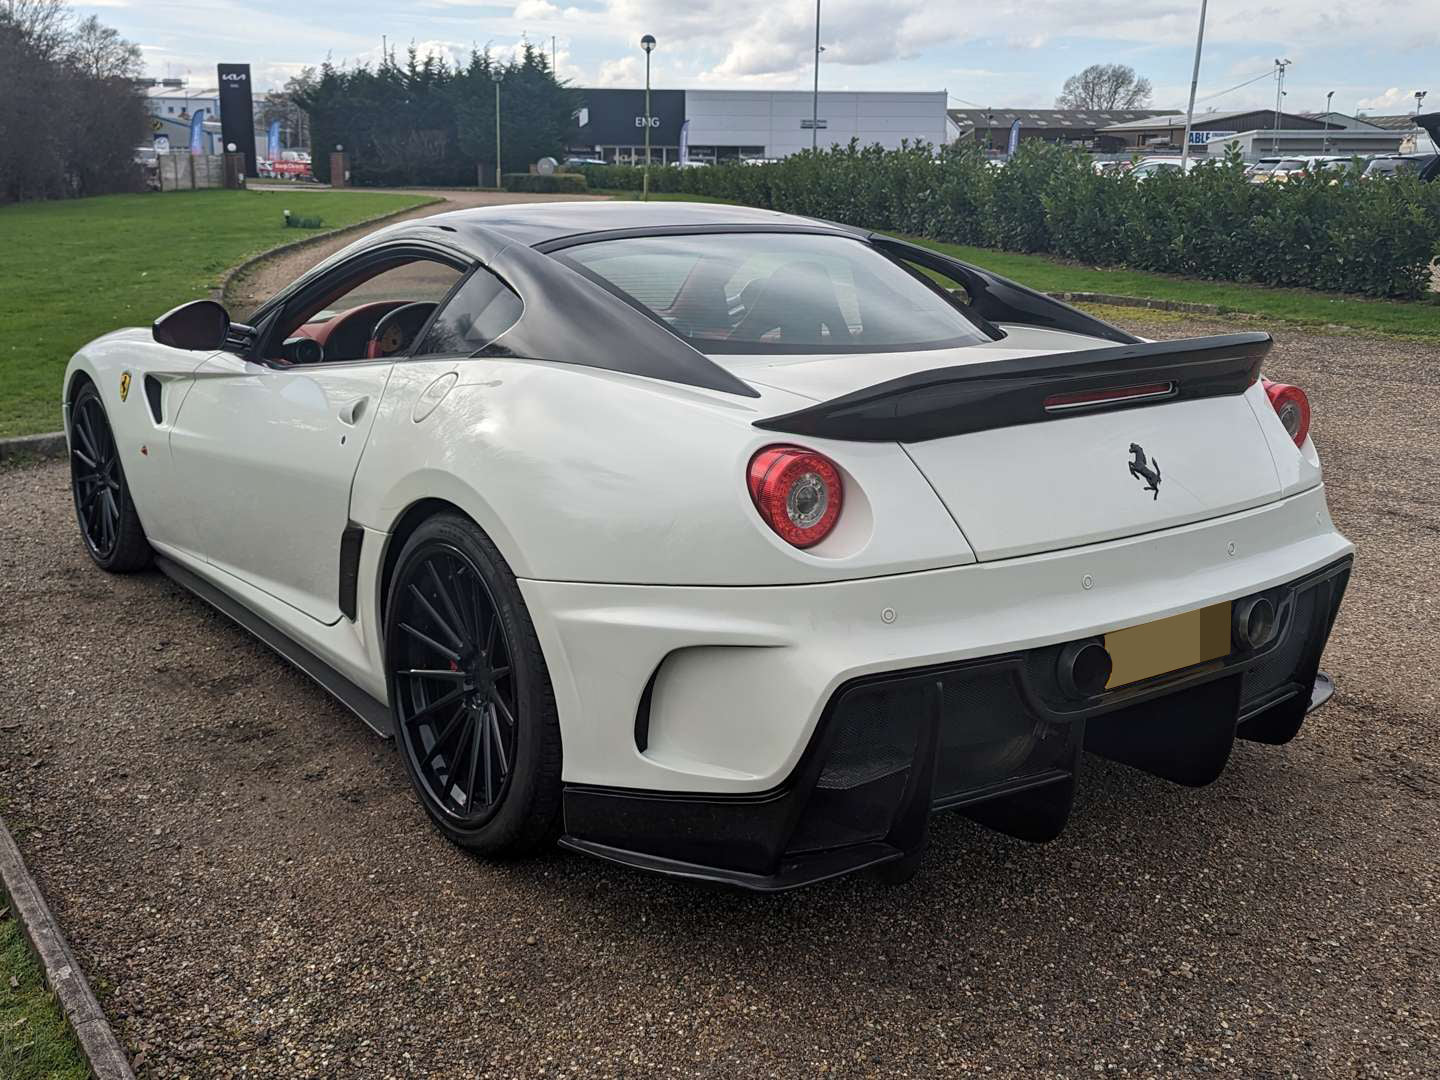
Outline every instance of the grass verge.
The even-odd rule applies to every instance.
[[[299,217],[320,217],[328,231],[429,201],[425,195],[314,191],[213,191],[111,196],[0,207],[0,235],[5,238],[5,258],[0,263],[0,437],[60,429],[60,377],[71,355],[87,341],[118,327],[146,324],[178,303],[204,296],[228,268],[267,249],[314,234],[310,231],[283,227],[284,209]]]
[[[39,968],[32,956],[17,921],[8,915],[0,919],[0,1076],[13,1080],[84,1080],[91,1075],[77,1043],[67,1026],[55,996],[44,987]],[[0,894],[0,908],[6,903]]]

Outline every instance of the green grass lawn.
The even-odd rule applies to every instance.
[[[0,918],[0,1077],[13,1080],[85,1080],[90,1073],[54,996],[44,988],[40,973],[14,917]],[[11,979],[16,981],[16,988],[11,988]],[[0,896],[0,908],[6,905]]]
[[[146,324],[178,303],[205,296],[227,269],[258,252],[314,233],[283,227],[283,212],[321,219],[328,230],[429,201],[425,195],[314,191],[258,192],[216,190],[115,196],[0,206],[0,436],[59,430],[61,423],[59,400],[62,372],[72,353],[92,338],[119,327]]]

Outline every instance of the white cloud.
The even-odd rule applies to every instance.
[[[561,75],[579,85],[642,85],[644,64],[638,41],[647,31],[659,39],[653,82],[669,86],[802,87],[808,85],[813,61],[815,3],[811,0],[417,0],[398,7],[387,0],[346,0],[343,11],[280,0],[106,0],[105,18],[126,36],[167,49],[146,52],[152,74],[213,72],[216,60],[247,61],[276,80],[297,66],[379,59],[379,36],[386,33],[400,56],[411,37],[455,60],[468,58],[470,43],[513,42],[526,32],[539,47],[559,37]],[[1184,107],[1199,0],[993,0],[963,5],[951,0],[823,0],[821,82],[828,89],[948,89],[958,97],[996,104],[1049,105],[1066,76],[1092,62],[1126,62],[1156,83],[1156,105]],[[1221,91],[1268,67],[1276,54],[1296,60],[1287,78],[1287,106],[1295,111],[1322,109],[1327,90],[1335,90],[1335,108],[1403,111],[1410,102],[1405,84],[1425,86],[1440,42],[1440,0],[1261,0],[1253,5],[1211,3],[1199,93]],[[1220,109],[1273,105],[1274,83],[1263,80],[1212,101]]]
[[[1361,99],[1356,103],[1360,109],[1385,111],[1389,110],[1398,111],[1414,105],[1414,90],[1402,90],[1396,87],[1391,87],[1383,93],[1367,98]]]
[[[422,61],[428,56],[443,60],[454,66],[463,66],[468,60],[471,46],[443,40],[403,41],[390,38],[385,45],[395,61],[403,66],[407,61],[410,48],[415,48],[418,60]],[[348,59],[352,65],[367,64],[374,67],[382,60],[382,45],[378,42],[374,47],[352,54]]]

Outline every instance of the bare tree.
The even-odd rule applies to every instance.
[[[122,38],[116,30],[101,24],[96,16],[91,15],[77,25],[68,36],[66,51],[70,65],[85,78],[97,81],[112,79],[135,80],[143,71],[143,56],[138,46]]]
[[[1150,104],[1152,87],[1148,78],[1139,77],[1133,68],[1122,64],[1094,64],[1066,80],[1055,104],[1057,108],[1107,110],[1143,108]]]
[[[147,124],[144,101],[135,82],[142,68],[139,50],[93,17],[76,23],[63,0],[0,0],[0,147],[0,202],[94,194],[131,188],[137,178],[133,159],[136,147],[146,136]]]

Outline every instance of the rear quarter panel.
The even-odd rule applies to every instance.
[[[422,499],[440,498],[459,506],[490,535],[518,577],[587,582],[706,585],[804,584],[970,563],[974,558],[952,518],[900,448],[893,445],[803,441],[831,457],[844,473],[846,503],[841,525],[824,542],[805,552],[787,546],[760,521],[745,485],[745,470],[756,449],[782,440],[752,427],[751,421],[803,403],[792,394],[745,398],[596,369],[539,361],[476,359],[401,363],[395,368],[356,478],[352,515],[361,524],[387,532],[406,509]],[[453,386],[418,420],[436,385],[454,374]]]

